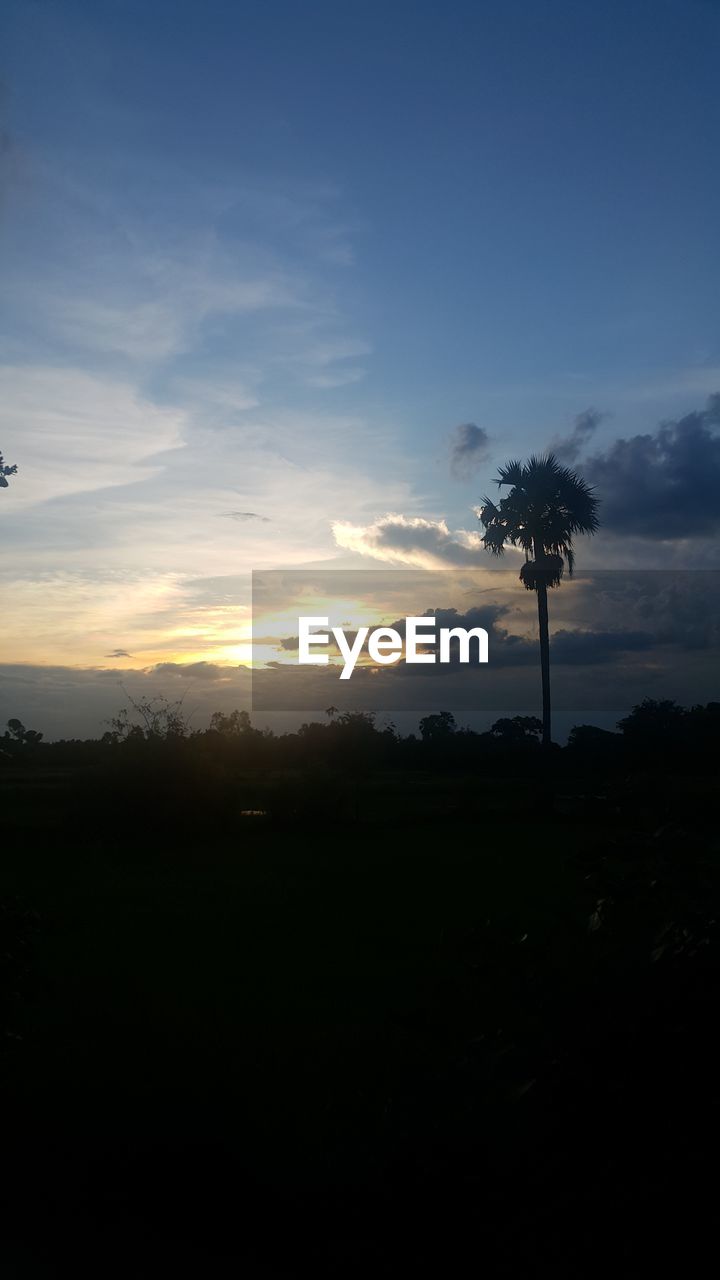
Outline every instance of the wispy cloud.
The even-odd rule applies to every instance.
[[[576,416],[571,432],[566,437],[555,437],[550,443],[549,449],[563,462],[569,464],[576,462],[595,434],[599,425],[607,415],[602,413],[591,407]]]
[[[253,264],[239,261],[218,245],[201,237],[166,253],[131,246],[118,250],[110,266],[92,276],[84,271],[61,271],[54,282],[23,282],[23,307],[37,316],[36,322],[50,339],[74,351],[122,357],[142,368],[189,352],[201,342],[206,327],[216,321],[262,315],[313,312],[315,306],[309,281],[269,263],[263,273]]]
[[[221,517],[230,519],[242,523],[255,520],[265,523],[270,523],[269,518],[250,511],[228,511],[219,513]]]
[[[106,186],[66,156],[63,163],[36,163],[37,233],[30,253],[16,255],[6,294],[14,360],[0,368],[4,450],[19,466],[18,484],[3,503],[4,651],[34,660],[94,663],[112,654],[125,661],[237,661],[245,640],[251,567],[323,560],[338,556],[329,525],[340,513],[361,521],[377,496],[389,505],[409,502],[409,484],[390,480],[387,433],[359,412],[332,414],[323,407],[325,389],[349,386],[363,375],[370,344],[352,331],[347,285],[340,300],[334,284],[338,268],[346,281],[353,257],[349,221],[339,213],[339,194],[331,185],[225,180],[189,188],[184,172],[153,168],[128,200],[121,181],[109,201]],[[240,598],[228,603],[221,585],[200,604],[184,584],[208,575],[219,584],[239,575],[246,574]],[[68,234],[42,235],[46,209]]]
[[[159,467],[158,456],[183,446],[185,420],[182,410],[154,405],[127,382],[97,376],[76,369],[29,364],[24,366],[0,366],[0,395],[6,417],[3,432],[6,449],[19,457],[20,482],[12,502],[20,506],[75,494],[135,483],[151,476]]]

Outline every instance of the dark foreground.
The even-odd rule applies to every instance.
[[[300,1276],[455,1275],[466,1268],[490,1275],[646,1274],[670,1266],[690,1270],[715,1228],[720,1075],[717,1049],[720,885],[715,786],[708,777],[625,779],[597,789],[530,785],[525,778],[454,779],[434,793],[432,778],[366,780],[343,806],[303,813],[284,803],[264,816],[237,813],[225,830],[114,809],[70,799],[54,779],[31,779],[7,791],[0,899],[2,906],[4,1273],[10,1276],[98,1275]]]

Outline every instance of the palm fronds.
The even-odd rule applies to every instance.
[[[499,556],[508,544],[525,550],[527,562],[520,575],[524,585],[533,590],[541,580],[550,586],[559,585],[565,564],[571,576],[574,568],[573,536],[584,534],[593,535],[599,527],[598,510],[599,502],[592,488],[578,474],[561,464],[552,453],[531,456],[526,464],[514,459],[498,469],[498,487],[509,486],[509,493],[496,504],[486,497],[478,515],[484,530],[483,541],[486,550]]]

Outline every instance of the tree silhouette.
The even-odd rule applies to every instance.
[[[436,740],[444,740],[456,732],[457,726],[454,716],[449,711],[441,711],[440,713],[430,714],[419,721],[419,729],[423,741]]]
[[[0,487],[4,488],[8,487],[8,482],[7,477],[15,475],[17,472],[17,465],[5,465],[2,453],[0,451]]]
[[[189,721],[183,710],[184,697],[170,703],[162,694],[152,698],[146,697],[136,700],[124,689],[132,710],[125,708],[108,721],[110,728],[107,737],[117,743],[127,739],[155,741],[177,739],[187,737],[189,730]]]
[[[574,565],[573,537],[577,534],[594,534],[599,526],[597,511],[599,503],[592,490],[580,476],[560,464],[552,453],[541,456],[532,456],[526,464],[515,460],[498,469],[497,485],[510,487],[510,493],[496,504],[486,497],[478,515],[485,532],[483,539],[486,549],[497,556],[503,554],[506,545],[523,548],[526,559],[519,575],[524,587],[537,593],[541,664],[543,717],[542,743],[547,747],[551,742],[551,717],[547,589],[560,585],[566,563],[571,577]]]
[[[508,744],[515,745],[519,743],[536,742],[543,732],[543,724],[537,717],[517,715],[511,718],[501,718],[494,722],[489,732],[495,738]]]
[[[7,729],[3,736],[3,741],[14,751],[26,751],[38,745],[43,738],[43,733],[35,730],[26,729],[20,720],[16,718],[10,718],[7,723]]]

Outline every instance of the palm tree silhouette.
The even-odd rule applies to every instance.
[[[483,538],[485,548],[493,554],[502,555],[507,544],[525,550],[525,561],[519,576],[525,588],[537,592],[542,684],[543,723],[542,743],[547,748],[551,743],[551,717],[547,589],[560,585],[566,563],[570,577],[574,567],[573,537],[577,534],[594,534],[599,526],[597,511],[599,502],[590,486],[576,473],[560,464],[553,454],[531,457],[527,463],[512,461],[498,469],[497,486],[510,485],[510,493],[496,504],[486,497],[478,515],[485,532]]]

